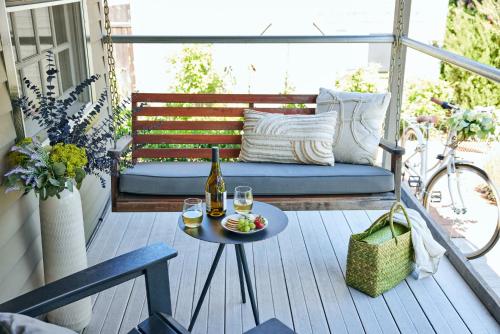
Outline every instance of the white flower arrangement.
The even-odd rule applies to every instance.
[[[457,141],[474,140],[494,140],[498,138],[497,119],[498,110],[493,107],[477,107],[472,110],[466,110],[452,115],[448,121],[449,124],[452,129],[456,130],[457,134]]]

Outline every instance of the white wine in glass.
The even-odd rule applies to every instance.
[[[200,226],[203,220],[203,216],[202,201],[201,199],[193,198],[189,198],[184,200],[184,204],[183,208],[182,217],[184,225],[189,228],[196,228]]]
[[[239,186],[235,188],[233,203],[235,212],[242,214],[247,214],[251,213],[253,204],[253,199],[252,188],[247,186]]]

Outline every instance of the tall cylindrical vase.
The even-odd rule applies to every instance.
[[[40,200],[40,216],[43,254],[44,274],[46,284],[87,268],[87,263],[83,217],[80,193],[75,187],[73,191],[65,190],[60,193],[60,198],[51,197],[46,200]],[[50,322],[78,331],[87,326],[90,321],[92,310],[90,297],[84,299],[50,312],[47,317]]]

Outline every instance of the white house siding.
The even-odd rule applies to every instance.
[[[43,284],[43,271],[38,206],[38,202],[33,193],[23,197],[20,193],[4,194],[4,188],[0,188],[0,302],[7,300],[23,292],[30,290]],[[2,176],[6,169],[6,161],[5,156],[15,140],[16,136],[12,115],[12,106],[10,100],[3,52],[8,50],[3,50],[0,43],[0,172]],[[86,0],[87,16],[86,20],[89,33],[87,37],[91,52],[90,57],[91,73],[105,74],[106,69],[103,46],[101,39],[102,34],[101,23],[102,8],[97,0]],[[102,189],[98,179],[91,177],[87,177],[81,189],[86,238],[88,239],[93,231],[109,196],[109,188]],[[96,87],[97,93],[105,87],[105,77]]]

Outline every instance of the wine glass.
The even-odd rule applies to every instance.
[[[248,186],[239,186],[235,188],[233,203],[235,212],[242,214],[249,214],[252,210],[253,203],[253,199],[252,188]]]
[[[203,219],[203,215],[202,200],[197,198],[188,198],[184,200],[182,216],[183,222],[186,227],[191,228],[195,228],[201,225]]]

